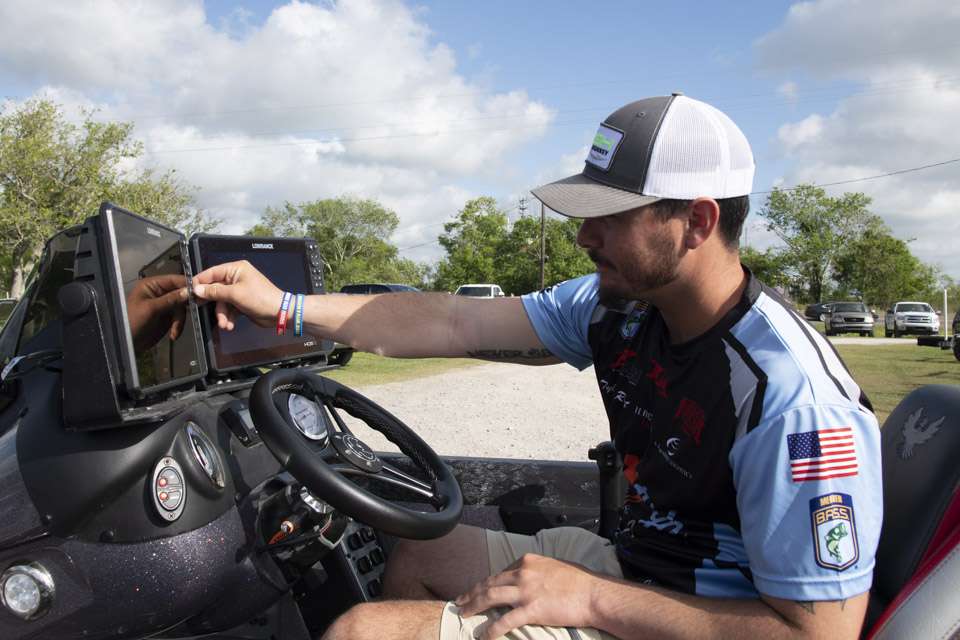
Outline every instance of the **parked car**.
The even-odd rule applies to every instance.
[[[420,289],[412,286],[401,284],[375,283],[363,283],[361,284],[351,284],[345,285],[340,289],[340,293],[357,294],[376,294],[409,291],[420,291]]]
[[[503,297],[505,295],[500,286],[493,284],[467,284],[459,286],[454,295],[484,298],[490,298]]]
[[[807,306],[804,311],[804,316],[810,320],[823,320],[824,315],[829,312],[830,308],[831,302],[825,302],[823,303],[815,303]]]
[[[863,336],[873,336],[874,318],[867,306],[861,302],[834,302],[829,305],[829,309],[824,316],[825,332],[827,336],[850,332],[856,332]]]
[[[940,331],[940,320],[936,312],[929,304],[922,302],[897,302],[885,313],[885,336],[890,337],[897,337],[910,334],[919,335],[933,334]]]

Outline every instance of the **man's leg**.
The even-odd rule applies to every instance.
[[[439,639],[441,614],[445,603],[421,601],[385,601],[357,605],[337,619],[324,635],[322,640],[380,640],[387,638],[398,640],[435,640]]]
[[[450,533],[438,539],[419,541],[402,539],[395,546],[388,561],[384,578],[384,597],[423,600],[452,600],[490,575],[486,533],[484,529],[467,525],[459,525]]]

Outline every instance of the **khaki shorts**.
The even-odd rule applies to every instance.
[[[617,578],[624,577],[611,542],[584,529],[575,527],[563,527],[543,530],[532,537],[499,531],[487,531],[488,552],[491,576],[499,573],[528,552],[579,564],[594,572]],[[496,609],[466,618],[460,617],[458,608],[451,601],[444,605],[440,628],[440,640],[474,639],[493,620],[507,612],[506,608]],[[504,637],[514,640],[613,640],[612,636],[595,629],[580,629],[534,626],[527,625],[514,630]]]

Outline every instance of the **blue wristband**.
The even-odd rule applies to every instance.
[[[294,309],[294,332],[296,336],[301,336],[303,325],[302,326],[305,297],[303,294],[297,294]]]

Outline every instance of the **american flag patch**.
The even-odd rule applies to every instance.
[[[787,435],[787,441],[793,482],[800,482],[854,476],[859,472],[854,443],[853,431],[851,427],[840,427]]]

